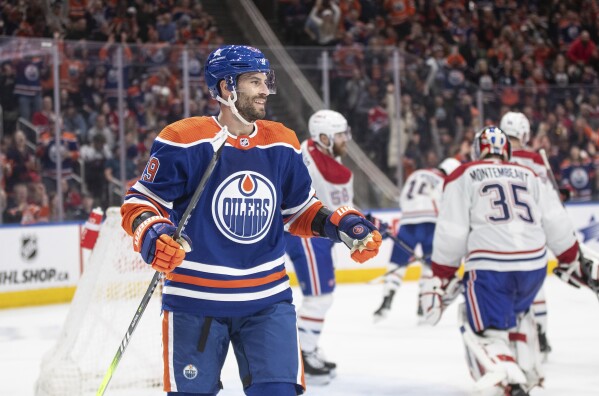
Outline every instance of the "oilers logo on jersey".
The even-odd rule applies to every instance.
[[[582,189],[586,188],[589,183],[589,176],[586,170],[582,168],[574,168],[570,175],[570,182],[574,188],[578,189]]]
[[[197,368],[193,365],[191,364],[186,365],[183,370],[183,374],[187,379],[191,380],[197,377],[198,372]]]
[[[213,217],[220,232],[229,239],[238,243],[249,244],[258,242],[266,236],[273,220],[276,200],[276,192],[271,181],[259,173],[251,171],[241,171],[233,174],[226,179],[217,187],[212,204]]]

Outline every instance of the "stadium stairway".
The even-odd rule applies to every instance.
[[[205,11],[214,18],[219,29],[219,33],[223,37],[226,44],[238,44],[253,45],[248,37],[244,32],[242,28],[231,16],[233,11],[231,5],[226,1],[207,1],[202,3]],[[304,125],[297,120],[297,116],[290,116],[296,114],[296,109],[291,109],[289,103],[285,100],[285,93],[279,91],[276,96],[269,98],[267,109],[267,119],[280,122],[284,124],[295,131],[300,139],[308,137],[308,133]],[[253,29],[253,26],[247,26],[247,29]],[[268,22],[275,22],[275,17]]]

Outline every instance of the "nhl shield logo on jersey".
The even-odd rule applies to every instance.
[[[198,373],[198,372],[197,368],[193,365],[191,364],[186,365],[183,370],[183,374],[187,379],[191,380],[197,377]]]
[[[213,215],[218,229],[229,239],[238,243],[249,244],[258,242],[265,237],[272,223],[276,200],[276,193],[273,185],[270,180],[258,173],[251,171],[242,171],[233,174],[223,181],[216,190],[212,204]]]

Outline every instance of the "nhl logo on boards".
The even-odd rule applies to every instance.
[[[272,182],[264,176],[256,172],[250,171],[241,171],[233,174],[223,181],[217,188],[213,197],[212,206],[213,217],[220,232],[229,239],[237,243],[248,244],[256,243],[264,238],[271,226],[274,216],[276,201],[276,193]]]
[[[187,379],[191,380],[197,377],[198,373],[198,372],[197,368],[193,365],[191,364],[186,365],[183,370],[183,374]]]
[[[250,143],[248,138],[241,138],[240,141],[240,145],[243,147],[248,147]]]
[[[21,239],[21,256],[24,260],[28,261],[32,260],[36,257],[37,253],[37,239],[35,235],[24,235]]]

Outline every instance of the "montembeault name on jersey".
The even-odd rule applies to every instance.
[[[474,169],[469,173],[472,179],[477,181],[481,181],[485,179],[505,178],[509,178],[518,179],[526,182],[529,175],[529,173],[521,170],[510,167],[500,166],[495,167],[489,167]]]

